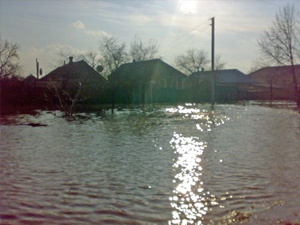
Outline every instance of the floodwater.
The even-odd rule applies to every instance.
[[[118,111],[113,115],[92,113],[79,115],[74,119],[63,117],[61,112],[40,111],[32,115],[20,114],[1,118],[0,182],[0,218],[1,224],[123,224],[278,224],[296,223],[300,221],[300,115],[293,109],[273,108],[254,104],[238,105],[216,105],[213,110],[207,105],[184,104],[176,106],[164,106],[143,110],[137,109]]]

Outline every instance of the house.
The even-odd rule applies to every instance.
[[[234,101],[248,98],[247,97],[247,89],[249,85],[253,83],[253,80],[248,76],[236,69],[227,69],[223,70],[218,70],[214,71],[215,83],[215,100],[218,102],[223,102]],[[197,102],[210,101],[211,99],[212,75],[212,71],[199,71],[191,74],[188,78],[186,87],[189,89],[187,96],[192,101]]]
[[[97,72],[83,60],[73,62],[73,57],[69,57],[69,63],[57,68],[39,80],[39,86],[47,87],[54,90],[58,90],[62,91],[73,97],[80,92],[80,98],[83,99],[95,100],[96,98],[101,100],[105,94],[107,86],[107,80]]]
[[[256,83],[252,86],[254,98],[263,99],[294,99],[295,93],[295,88],[293,79],[292,68],[291,66],[275,66],[273,67],[268,67],[262,68],[256,71],[249,74],[249,75]],[[296,65],[295,67],[296,74],[296,78],[299,85],[300,79],[300,65]]]
[[[117,103],[132,103],[136,104],[155,103],[173,103],[181,100],[185,80],[187,76],[160,59],[151,59],[153,60],[139,61],[135,61],[131,63],[127,63],[122,65],[110,75],[109,80],[110,84],[113,89],[114,97],[114,101]]]
[[[23,81],[26,86],[35,87],[36,85],[36,83],[38,79],[34,76],[31,74],[30,75],[26,77]]]

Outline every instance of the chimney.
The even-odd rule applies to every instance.
[[[69,63],[73,63],[73,57],[71,55],[69,58]]]

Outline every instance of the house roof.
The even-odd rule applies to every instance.
[[[261,83],[269,83],[272,78],[272,81],[280,83],[291,83],[293,82],[291,66],[276,66],[274,67],[268,67],[262,68],[256,71],[249,74],[249,76],[253,78],[256,82]],[[300,65],[295,65],[295,68],[298,80],[300,79]]]
[[[29,82],[37,80],[37,78],[31,74],[24,79],[25,82]]]
[[[112,73],[109,79],[112,81],[114,80],[123,81],[142,81],[140,80],[146,81],[151,79],[152,78],[158,77],[162,75],[172,78],[173,77],[185,79],[186,75],[164,62],[160,59],[153,59],[151,60],[141,61],[129,63],[122,64],[117,70]]]
[[[99,80],[105,82],[106,82],[106,79],[97,72],[83,60],[81,60],[77,62],[70,62],[67,64],[57,68],[52,71],[45,76],[40,79],[42,81],[54,80],[69,79],[76,79],[83,80],[81,79],[95,80]]]
[[[216,82],[226,84],[224,83],[230,84],[228,83],[234,84],[232,83],[239,84],[246,84],[253,83],[253,82],[252,78],[246,75],[240,71],[236,69],[227,69],[225,70],[218,70],[214,71],[215,75]],[[189,77],[192,79],[196,79],[194,78],[206,80],[211,78],[212,71],[198,71],[200,72],[196,72],[192,73]]]

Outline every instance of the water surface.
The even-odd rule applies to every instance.
[[[33,115],[27,114],[6,116],[1,119],[0,185],[1,189],[0,218],[1,224],[241,224],[268,224],[293,222],[300,221],[300,114],[290,109],[274,108],[251,104],[243,105],[216,105],[214,109],[207,105],[184,104],[176,106],[162,106],[144,110],[137,109],[118,111],[113,115],[108,114],[81,114],[75,119],[62,117],[62,112],[40,111]]]

